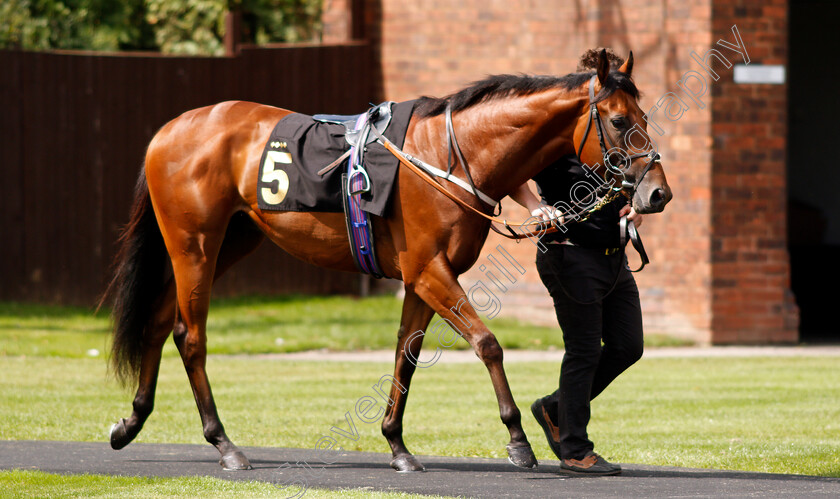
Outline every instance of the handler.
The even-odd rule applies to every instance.
[[[633,211],[624,195],[593,213],[587,221],[567,225],[567,231],[545,235],[542,239],[547,251],[537,250],[536,264],[540,277],[553,299],[556,315],[563,334],[565,353],[562,363],[558,390],[534,402],[531,407],[532,413],[544,430],[550,447],[560,460],[562,468],[577,473],[597,475],[612,475],[621,473],[620,466],[609,462],[594,452],[594,444],[588,437],[587,428],[590,418],[590,401],[598,395],[621,373],[642,357],[643,348],[642,320],[638,289],[620,245],[619,220],[624,214],[638,226],[642,217]],[[564,157],[534,177],[542,201],[538,200],[524,183],[510,196],[534,215],[548,219],[556,214],[552,206],[561,201],[570,204],[570,190],[575,183],[586,179],[580,160],[575,153]],[[595,71],[600,49],[593,49],[582,55],[577,71]],[[611,68],[616,69],[625,62],[608,49]]]

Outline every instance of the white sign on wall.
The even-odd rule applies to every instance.
[[[741,84],[784,84],[786,75],[785,66],[781,65],[736,64],[734,70],[734,82]]]

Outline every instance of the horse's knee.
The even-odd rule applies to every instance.
[[[503,351],[495,336],[488,331],[482,334],[474,340],[474,348],[479,358],[486,364],[500,362],[503,360]]]

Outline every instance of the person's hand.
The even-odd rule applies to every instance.
[[[556,223],[563,224],[563,219],[562,214],[552,206],[544,204],[542,204],[537,207],[533,209],[530,213],[532,217],[538,217],[545,221],[550,221],[554,220]]]
[[[619,217],[627,216],[628,220],[633,221],[635,226],[639,228],[643,221],[643,216],[637,213],[634,208],[629,205],[624,205],[619,212]]]

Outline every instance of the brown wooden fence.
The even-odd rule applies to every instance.
[[[306,113],[325,112],[346,113],[361,112],[376,96],[369,69],[372,54],[367,43],[352,43],[338,46],[242,47],[238,56],[221,58],[169,57],[144,54],[46,53],[0,51],[0,299],[92,305],[106,282],[119,227],[127,221],[132,191],[149,140],[162,125],[186,110],[230,99],[257,101]],[[222,278],[214,293],[357,293],[361,278],[353,274],[326,271],[298,262],[268,242]]]

